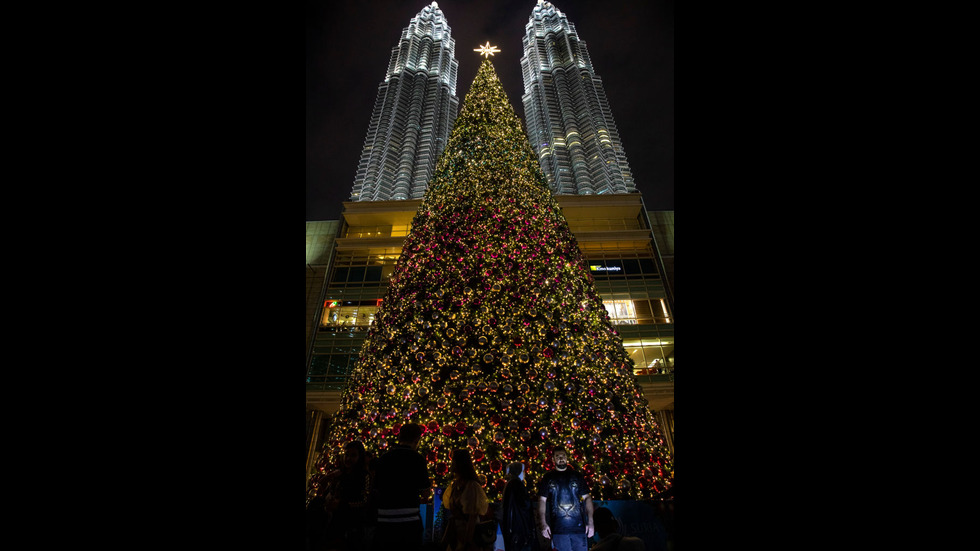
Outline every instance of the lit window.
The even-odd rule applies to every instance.
[[[604,305],[613,324],[637,324],[636,313],[633,302],[629,300],[613,300],[609,301],[604,301]]]

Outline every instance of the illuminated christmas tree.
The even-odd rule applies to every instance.
[[[633,373],[633,364],[597,293],[588,266],[546,181],[515,113],[487,57],[479,69],[405,241],[402,252],[331,427],[318,468],[329,469],[347,441],[360,440],[378,456],[393,442],[401,425],[414,421],[426,428],[419,450],[428,460],[435,487],[445,488],[452,449],[468,446],[490,499],[501,496],[507,462],[525,461],[532,486],[551,465],[551,451],[564,446],[574,466],[586,474],[596,498],[652,498],[671,487],[673,463]],[[321,474],[312,476],[310,494],[316,493]]]

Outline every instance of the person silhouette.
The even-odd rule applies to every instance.
[[[620,532],[620,523],[614,516],[611,510],[605,507],[600,507],[595,509],[593,516],[596,535],[601,539],[589,551],[645,551],[646,547],[644,541],[636,537],[623,536]]]
[[[505,486],[502,501],[503,515],[501,527],[504,541],[505,551],[532,551],[532,545],[537,545],[532,509],[532,503],[528,495],[524,480],[524,465],[520,462],[515,462],[508,465],[508,481]]]
[[[431,487],[425,459],[417,450],[422,434],[421,426],[411,422],[401,427],[396,444],[392,445],[392,449],[382,455],[375,463],[375,495],[377,508],[377,524],[375,528],[372,549],[376,551],[387,551],[394,550],[421,551],[424,526],[420,513],[420,506]]]
[[[359,440],[345,444],[342,467],[336,477],[335,490],[328,499],[327,507],[333,514],[328,531],[331,547],[352,551],[364,551],[368,521],[367,517],[370,494],[370,478],[367,466],[366,450]]]
[[[308,502],[306,509],[306,551],[325,551],[327,548],[327,529],[330,517],[325,507],[326,498],[325,495],[317,494]]]

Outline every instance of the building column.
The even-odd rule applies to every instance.
[[[307,449],[306,472],[306,483],[308,487],[310,477],[321,448],[327,420],[323,412],[316,409],[307,409]]]

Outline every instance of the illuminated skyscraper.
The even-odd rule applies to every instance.
[[[459,101],[456,92],[458,62],[455,58],[455,43],[445,17],[435,1],[418,12],[403,31],[399,43],[392,50],[388,69],[384,80],[380,85],[352,190],[351,201],[405,200],[422,197],[457,115]]]
[[[550,2],[538,0],[527,23],[523,42],[524,54],[521,59],[524,87],[523,102],[528,135],[549,185],[555,193],[584,195],[633,193],[636,188],[600,78],[595,74],[585,42],[580,39],[573,24]]]

